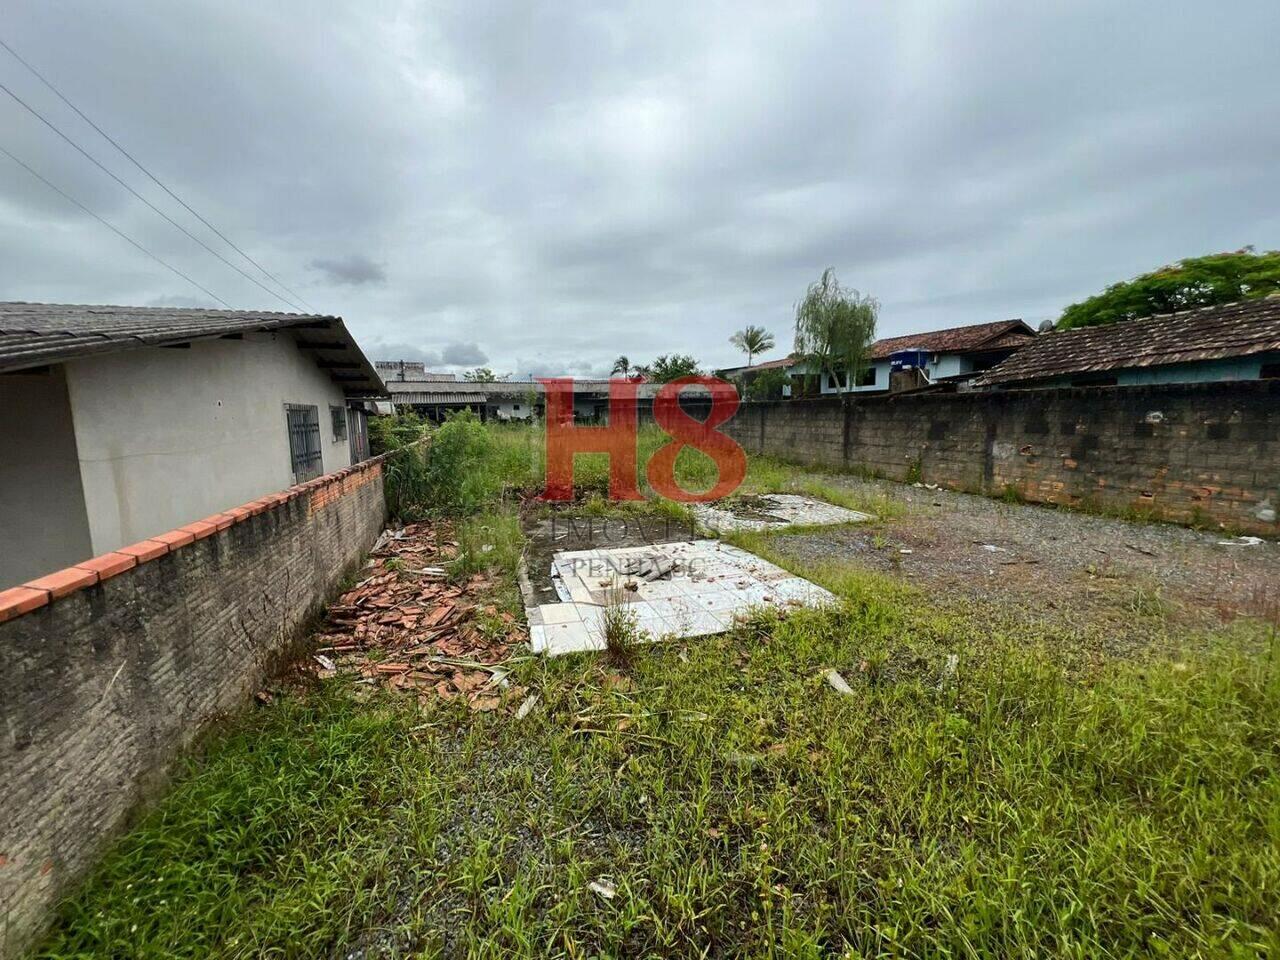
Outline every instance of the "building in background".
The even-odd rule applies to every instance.
[[[412,374],[404,379],[393,378],[386,381],[390,401],[378,405],[378,412],[411,411],[433,422],[443,422],[450,414],[469,409],[483,420],[520,421],[541,417],[543,409],[543,385],[535,380],[465,381],[432,379],[446,375],[428,373],[417,377]],[[575,419],[580,422],[597,422],[607,416],[610,380],[579,379],[574,381]],[[641,403],[651,403],[657,385],[640,384]],[[378,370],[397,372],[402,361],[377,361]]]
[[[1115,323],[1042,334],[1024,348],[974,381],[975,387],[1016,388],[1131,385],[1269,379],[1280,378],[1280,295]]]
[[[409,381],[436,382],[454,382],[459,379],[456,373],[429,371],[425,369],[425,363],[418,361],[394,360],[375,360],[375,368],[385,383]]]
[[[868,369],[858,383],[851,384],[844,373],[827,373],[819,377],[800,362],[790,369],[793,382],[792,395],[836,395],[847,392],[862,393],[880,393],[903,389],[916,389],[936,384],[962,384],[998,364],[1036,339],[1036,332],[1020,319],[964,326],[876,340],[868,350]]]
[[[7,413],[0,430],[0,588],[19,583],[352,464],[368,456],[365,402],[386,393],[382,381],[338,317],[242,311],[4,303],[0,305],[0,398]]]
[[[780,371],[785,379],[798,360],[794,355],[750,365],[716,369],[714,375],[738,385],[740,393],[745,396],[752,395],[751,385],[765,375],[775,371]],[[782,396],[790,396],[789,379],[781,385]]]

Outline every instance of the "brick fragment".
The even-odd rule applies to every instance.
[[[110,552],[76,565],[78,568],[96,573],[100,581],[117,575],[137,565],[139,561],[137,557],[118,552]]]
[[[32,611],[49,603],[51,598],[49,591],[20,586],[0,591],[0,623]]]
[[[171,550],[194,542],[195,538],[194,534],[184,529],[178,529],[159,534],[151,539],[168,545]]]
[[[137,561],[141,563],[160,557],[169,552],[169,544],[155,540],[144,540],[135,544],[120,548],[117,552],[127,555],[136,557]]]
[[[70,567],[49,574],[32,581],[27,582],[23,586],[39,590],[47,590],[53,599],[57,599],[75,591],[95,584],[98,579],[97,572]]]

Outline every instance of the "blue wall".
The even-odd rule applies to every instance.
[[[1088,378],[1115,376],[1118,386],[1132,386],[1171,383],[1185,383],[1254,380],[1259,379],[1263,364],[1280,362],[1280,352],[1252,356],[1113,371],[1099,371],[1055,378],[1045,383],[1050,386],[1067,386],[1076,381]]]

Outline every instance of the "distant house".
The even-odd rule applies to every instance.
[[[714,374],[719,378],[739,383],[745,388],[762,374],[774,370],[788,371],[797,364],[797,359],[794,355],[750,365],[725,368],[715,370]],[[784,394],[789,389],[784,386]]]
[[[0,589],[130,544],[363,459],[368,455],[364,400],[386,393],[380,379],[338,317],[244,311],[0,303],[0,398],[7,413],[0,428]]]
[[[975,380],[975,386],[1003,388],[1054,386],[1102,386],[1280,378],[1280,296],[1265,298],[1104,325],[1043,334],[1014,355]]]
[[[402,381],[435,382],[456,382],[458,378],[456,373],[429,371],[425,369],[425,363],[416,361],[394,360],[375,360],[375,368],[384,382]]]
[[[867,369],[858,383],[851,384],[843,373],[825,373],[816,391],[811,383],[817,371],[809,371],[804,364],[796,364],[791,371],[792,378],[810,379],[808,393],[835,395],[846,392],[867,393],[939,383],[969,380],[979,373],[993,367],[1036,339],[1036,333],[1022,319],[1009,320],[950,328],[877,340],[869,348]],[[895,375],[900,378],[896,385],[890,381]]]
[[[483,420],[522,421],[544,416],[545,392],[543,385],[535,380],[437,382],[392,380],[387,382],[391,406],[397,411],[411,411],[434,422],[442,422],[451,414],[465,409],[474,412]],[[607,418],[611,387],[623,381],[615,380],[574,378],[574,418],[581,423],[599,422]],[[665,384],[643,382],[633,384],[641,416],[651,412],[654,399]],[[681,394],[682,400],[695,405],[706,400],[706,392],[696,387],[687,387]]]
[[[482,420],[495,419],[527,419],[534,414],[535,402],[534,397],[540,394],[540,385],[534,382],[482,381],[403,380],[387,380],[390,403],[395,411],[411,411],[434,422],[442,422],[451,414],[465,409],[476,413]]]
[[[442,422],[451,414],[465,409],[474,412],[483,420],[528,420],[542,414],[544,386],[536,381],[464,381],[392,380],[386,381],[391,405],[397,411],[411,411],[434,422]],[[609,380],[575,380],[575,419],[586,422],[603,418],[608,408]]]

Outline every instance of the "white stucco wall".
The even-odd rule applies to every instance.
[[[848,388],[844,392],[863,393],[888,391],[889,385],[890,364],[887,360],[873,362],[870,366],[876,373],[875,384]],[[838,387],[834,387],[829,384],[827,375],[822,375],[820,385],[821,394],[834,396],[842,392]],[[789,369],[789,375],[793,377],[808,375],[810,369],[806,364],[798,363]],[[784,395],[791,396],[790,391],[784,391]]]
[[[55,366],[44,372],[0,375],[0,452],[0,589],[4,589],[92,557],[93,553],[82,490],[71,411],[62,368]]]
[[[350,465],[348,440],[334,440],[329,406],[345,404],[340,387],[295,346],[290,332],[245,335],[243,340],[199,340],[186,349],[148,348],[66,363],[66,375],[93,553],[103,553],[289,486],[293,482],[284,407],[287,402],[317,406],[324,473]]]
[[[500,420],[527,420],[532,418],[535,408],[526,400],[495,403],[493,411],[495,417]]]

